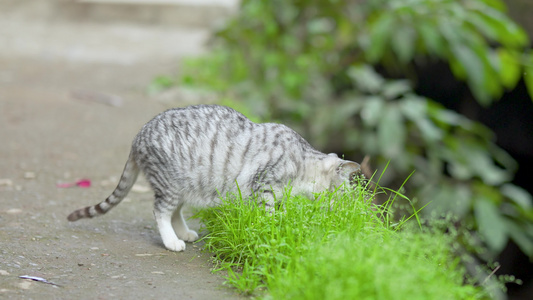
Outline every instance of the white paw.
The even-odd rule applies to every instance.
[[[198,239],[198,235],[195,231],[191,230],[189,230],[184,233],[180,233],[179,236],[179,237],[185,241],[189,242],[193,242],[197,240]]]
[[[185,242],[176,238],[176,239],[169,241],[163,241],[165,246],[168,250],[175,251],[177,252],[184,251],[186,247]]]

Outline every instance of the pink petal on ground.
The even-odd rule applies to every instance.
[[[76,185],[83,188],[87,188],[91,186],[91,181],[88,179],[82,179],[78,181],[77,180]]]
[[[83,188],[89,188],[91,185],[91,180],[87,179],[82,179],[80,180],[79,180],[74,183],[60,183],[56,184],[56,187],[61,188],[67,188],[71,187],[76,186]]]

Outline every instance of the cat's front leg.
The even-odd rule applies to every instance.
[[[283,206],[282,205],[281,197],[283,193],[282,191],[269,190],[265,190],[258,196],[258,200],[257,198],[259,204],[264,204],[265,206],[265,210],[272,214],[276,210]]]
[[[184,251],[186,247],[185,241],[195,241],[198,237],[197,233],[188,229],[182,214],[181,211],[184,203],[176,201],[166,201],[156,195],[156,200],[154,210],[154,214],[157,224],[163,243],[168,250],[175,251]],[[174,214],[176,217],[176,222],[177,236],[172,225],[172,218]]]
[[[175,251],[184,251],[186,247],[185,242],[177,237],[175,232],[172,226],[172,217],[173,211],[155,209],[154,214],[158,229],[164,245],[168,250]]]

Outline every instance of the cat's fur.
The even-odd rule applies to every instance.
[[[240,113],[228,107],[213,105],[197,105],[165,111],[146,123],[134,139],[129,157],[118,185],[111,195],[101,203],[74,211],[68,217],[68,221],[75,221],[81,218],[90,218],[106,213],[123,199],[136,181],[138,173],[142,170],[155,193],[154,214],[163,243],[168,250],[181,251],[185,249],[185,241],[195,241],[198,237],[197,233],[189,229],[181,213],[184,204],[199,206],[218,205],[221,196],[237,191],[237,184],[243,196],[256,195],[269,206],[275,205],[275,195],[282,195],[284,188],[290,183],[293,194],[301,194],[312,198],[314,193],[334,188],[345,183],[349,183],[355,174],[360,172],[359,164],[317,151],[295,131],[281,124],[255,124]],[[176,211],[176,233],[172,227],[171,219]]]

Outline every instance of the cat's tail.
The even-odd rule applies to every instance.
[[[139,169],[131,152],[118,184],[112,194],[103,201],[98,204],[76,210],[67,217],[68,221],[76,221],[82,218],[92,218],[104,214],[122,201],[125,196],[129,193],[137,178],[139,173]]]

